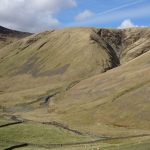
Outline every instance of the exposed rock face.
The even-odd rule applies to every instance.
[[[133,28],[129,29],[118,30],[108,29],[99,29],[97,32],[97,33],[103,41],[102,43],[107,43],[114,51],[118,57],[118,58],[121,62],[122,63],[133,59],[148,51],[149,51],[150,47],[149,41],[150,39],[150,29],[148,28]]]
[[[121,59],[122,63],[125,62],[129,61],[133,59],[150,50],[150,28],[132,28],[134,29],[129,29],[123,30],[124,32],[123,44],[124,48],[123,50]]]

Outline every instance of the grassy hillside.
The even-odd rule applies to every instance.
[[[27,143],[32,146],[37,147],[43,147],[47,145],[47,147],[51,147],[51,146],[56,144],[56,145],[68,143],[74,143],[90,141],[95,140],[95,139],[89,136],[81,135],[71,132],[68,131],[62,128],[59,128],[52,125],[46,125],[38,123],[31,122],[27,122],[18,124],[11,124],[9,120],[2,118],[0,119],[0,123],[4,125],[6,124],[6,126],[2,127],[0,127],[0,148],[7,148],[10,146],[25,143]],[[5,124],[4,122],[5,119]],[[11,121],[14,122],[16,121]]]
[[[53,30],[31,35],[11,43],[6,46],[0,48],[0,112],[1,116],[11,115],[19,117],[33,122],[22,124],[12,126],[0,131],[3,135],[2,140],[6,141],[13,137],[18,141],[24,142],[28,142],[28,135],[26,135],[26,130],[31,128],[30,132],[35,130],[36,135],[30,136],[30,141],[34,143],[35,136],[46,138],[52,136],[48,133],[52,131],[48,127],[40,124],[44,122],[51,122],[55,121],[67,127],[81,132],[89,136],[88,139],[94,136],[102,137],[100,136],[115,137],[128,137],[138,135],[150,135],[150,98],[150,76],[150,50],[150,28],[135,28],[119,30],[115,29],[81,28],[67,28],[69,29]],[[60,143],[77,140],[86,140],[86,137],[73,137],[68,133],[58,131],[58,137],[56,142]],[[134,144],[121,145],[121,149],[133,149],[138,147]],[[146,148],[149,143],[142,138],[144,141],[140,146]],[[110,148],[106,143],[108,149],[115,149],[116,145],[110,144]],[[17,134],[22,133],[22,137],[16,134],[15,130],[20,130]],[[84,147],[76,147],[72,146],[72,149],[80,149]],[[4,118],[0,123],[5,123]],[[36,133],[39,129],[42,133]],[[43,136],[43,132],[48,134]],[[105,150],[105,143],[103,143],[104,148]]]
[[[76,80],[90,76],[96,74],[103,72],[111,68],[118,66],[119,62],[113,51],[112,52],[107,48],[107,44],[101,45],[93,39],[91,38],[92,34],[96,34],[94,30],[89,28],[85,29],[70,29],[51,31],[31,36],[12,44],[5,48],[0,50],[1,58],[2,59],[0,67],[1,72],[0,75],[2,76],[15,75],[26,74],[30,74],[35,77],[47,76],[51,77],[52,76],[61,76],[62,79]],[[13,62],[13,66],[11,65]]]

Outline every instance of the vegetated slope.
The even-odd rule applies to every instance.
[[[150,55],[150,28],[136,28],[120,30],[112,29],[84,28],[69,28],[71,29],[53,30],[38,34],[35,34],[15,42],[1,49],[0,50],[0,81],[1,83],[0,88],[1,92],[0,98],[1,112],[13,113],[15,115],[20,115],[25,118],[42,121],[47,120],[56,120],[77,129],[96,134],[114,135],[121,134],[132,134],[147,133],[150,128],[149,113],[150,115],[149,92],[149,87],[150,83],[149,78],[150,65],[149,61]]]
[[[5,46],[17,40],[25,37],[31,35],[30,33],[22,32],[17,31],[5,28],[1,26],[0,27],[0,49]]]
[[[51,102],[49,105],[49,111],[68,123],[71,126],[78,126],[79,129],[92,132],[95,131],[95,133],[114,133],[115,134],[120,132],[119,129],[129,129],[130,133],[132,133],[132,129],[150,130],[150,122],[149,118],[150,112],[150,76],[150,65],[149,60],[150,56],[150,52],[148,52],[143,55],[130,62],[115,69],[113,69],[103,74],[97,75],[82,81],[76,85],[66,92],[64,97],[51,106]],[[51,110],[55,105],[55,111],[51,112]],[[139,132],[134,132],[135,135]],[[112,128],[116,128],[113,131]],[[148,131],[145,132],[148,133]]]
[[[64,74],[68,77],[73,78],[82,78],[103,72],[118,66],[122,62],[126,62],[140,55],[149,50],[149,39],[150,35],[149,32],[149,28],[139,29],[116,30],[108,29],[82,28],[69,28],[71,29],[55,30],[51,31],[33,35],[16,42],[9,46],[4,48],[0,52],[2,61],[0,66],[1,72],[0,74],[5,76],[12,75],[24,74],[29,73],[34,76],[49,76],[60,75]]]
[[[47,32],[35,35],[28,37],[10,45],[1,50],[0,54],[2,59],[0,67],[1,72],[0,74],[5,76],[12,75],[17,75],[29,73],[33,76],[37,77],[42,76],[47,76],[52,77],[50,76],[60,75],[71,79],[75,79],[84,78],[96,74],[103,72],[119,65],[119,61],[114,51],[109,49],[108,45],[104,41],[103,45],[96,41],[91,38],[92,34],[94,34],[94,29],[87,28],[83,29],[68,29],[52,31]]]

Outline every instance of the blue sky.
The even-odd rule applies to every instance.
[[[62,13],[58,15],[58,17],[61,21],[62,22],[62,26],[87,26],[106,27],[112,27],[114,28],[119,27],[124,20],[129,20],[136,26],[150,26],[150,0],[77,0],[77,7],[75,7],[71,9],[62,11]],[[83,20],[79,22],[74,20],[74,19],[78,13],[79,14],[85,11],[85,10],[89,10],[94,14],[90,17],[88,17]]]
[[[150,26],[150,0],[31,0],[0,0],[0,25],[10,28],[18,30],[33,32],[39,32],[55,28],[73,27],[78,26],[108,27],[111,28],[118,28],[137,27]]]

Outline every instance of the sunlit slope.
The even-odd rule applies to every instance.
[[[108,128],[105,129],[105,125],[115,128],[120,127],[122,130],[127,129],[135,129],[150,130],[150,122],[149,118],[150,112],[150,64],[150,52],[148,52],[128,63],[117,68],[109,71],[103,74],[97,75],[90,78],[82,81],[76,85],[66,92],[64,97],[56,102],[56,109],[53,113],[60,118],[68,123],[73,126],[77,126],[84,130],[95,131],[95,133],[100,132],[109,132]],[[49,109],[52,109],[51,104],[49,104]],[[113,130],[110,131],[113,132]]]
[[[3,114],[9,114],[18,115],[22,117],[36,121],[54,120],[84,132],[103,135],[116,135],[148,133],[150,128],[150,122],[149,118],[150,112],[150,93],[149,89],[150,85],[150,32],[150,28],[137,28],[120,30],[114,29],[79,28],[70,28],[68,29],[54,30],[32,35],[11,44],[0,49],[0,112]]]
[[[96,74],[103,72],[119,65],[119,62],[114,52],[110,50],[107,46],[105,42],[103,42],[103,45],[96,41],[91,38],[91,35],[96,34],[95,29],[85,28],[87,29],[78,28],[74,29],[68,29],[52,31],[47,32],[31,36],[12,44],[5,48],[0,51],[1,60],[0,65],[0,76],[16,75],[25,74],[30,74],[36,77],[43,76],[60,76],[65,78],[63,79],[78,79],[87,77]]]
[[[85,28],[72,28],[68,29],[56,30],[49,31],[42,33],[33,35],[13,43],[5,47],[0,50],[0,75],[4,77],[7,76],[12,76],[25,74],[29,74],[35,77],[46,76],[52,77],[53,76],[61,76],[61,78],[66,79],[75,80],[88,77],[97,74],[101,73],[118,66],[122,63],[127,62],[135,58],[148,51],[150,46],[149,42],[150,36],[149,32],[150,30],[149,28],[142,28],[144,29],[136,28],[123,30],[107,29]]]

